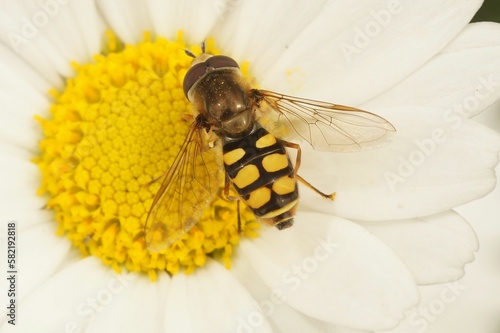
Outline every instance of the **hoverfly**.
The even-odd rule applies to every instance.
[[[392,132],[396,129],[385,119],[377,115],[351,107],[289,96],[265,90],[252,89],[247,81],[243,78],[237,62],[231,58],[223,55],[213,55],[206,53],[202,43],[202,54],[197,57],[189,51],[184,51],[194,59],[184,78],[183,86],[185,94],[197,113],[178,154],[165,176],[161,186],[154,199],[146,221],[145,232],[146,245],[153,251],[159,251],[169,246],[196,224],[205,208],[211,203],[219,188],[221,167],[212,161],[220,160],[221,149],[210,144],[215,142],[222,144],[222,157],[225,173],[225,198],[243,200],[259,221],[282,230],[292,226],[299,199],[297,181],[302,183],[323,197],[333,200],[335,194],[324,194],[297,174],[300,164],[301,150],[299,145],[275,136],[263,126],[264,120],[273,118],[272,123],[286,128],[293,135],[306,141],[315,149],[331,151],[354,151],[378,145],[388,132]],[[293,166],[285,148],[297,149],[296,161]],[[238,194],[237,198],[229,198],[229,187],[231,183]],[[213,135],[212,141],[206,138]]]

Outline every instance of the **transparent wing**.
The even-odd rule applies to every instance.
[[[155,251],[160,251],[169,246],[195,225],[200,218],[205,208],[210,204],[218,190],[219,186],[220,169],[217,158],[217,149],[208,149],[207,144],[203,142],[201,130],[195,121],[191,127],[178,155],[165,176],[161,186],[154,199],[146,221],[145,230],[145,238],[148,249]]]
[[[294,129],[294,133],[284,133],[284,136],[297,136],[307,141],[314,148],[318,150],[335,151],[358,151],[364,149],[378,147],[386,141],[390,132],[395,132],[394,126],[385,119],[375,114],[351,107],[308,99],[294,97],[263,90],[253,90],[254,98],[259,102],[264,101],[270,108],[278,113],[275,121],[279,131],[279,127]],[[262,117],[273,116],[267,112],[264,105],[260,104],[264,109]]]

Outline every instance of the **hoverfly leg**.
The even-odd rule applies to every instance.
[[[333,201],[335,197],[336,193],[334,192],[330,194],[328,194],[324,193],[316,188],[299,175],[297,174],[295,174],[296,179],[306,186],[320,195],[325,198]]]
[[[237,220],[238,230],[238,234],[241,234],[242,230],[241,227],[241,223],[240,206],[240,200],[237,200]]]
[[[191,114],[185,113],[183,113],[181,117],[182,120],[186,122],[193,122],[195,120],[195,116]]]
[[[316,188],[311,184],[308,182],[297,173],[300,166],[301,160],[301,148],[299,144],[294,143],[282,140],[281,140],[285,147],[292,148],[297,150],[297,154],[294,168],[294,172],[295,176],[298,180],[309,188],[317,193],[323,197],[332,200],[334,200],[335,196],[335,192],[331,194],[326,194],[322,192]]]
[[[239,197],[233,196],[229,194],[230,184],[231,183],[228,175],[226,173],[225,177],[224,192],[224,194],[225,198],[230,201],[239,201],[240,199]]]
[[[298,170],[300,166],[301,160],[301,148],[299,144],[294,143],[282,140],[281,141],[285,147],[296,149],[297,151],[296,159],[294,169],[294,174],[297,174]]]

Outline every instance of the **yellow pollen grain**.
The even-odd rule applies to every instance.
[[[240,236],[256,237],[259,225],[248,209],[241,209],[242,231],[238,230],[236,204],[223,199],[222,190],[194,227],[169,248],[157,253],[147,250],[144,240],[144,225],[155,194],[161,185],[161,181],[151,182],[168,171],[183,142],[190,124],[185,114],[192,114],[191,106],[185,97],[182,88],[183,79],[193,60],[183,52],[187,48],[195,54],[201,54],[200,46],[187,46],[180,31],[175,40],[152,37],[150,33],[144,33],[144,40],[136,45],[125,45],[111,32],[107,32],[107,42],[101,53],[95,56],[93,62],[73,65],[76,75],[67,79],[66,87],[61,91],[52,90],[53,103],[50,109],[50,116],[36,118],[42,128],[44,136],[39,145],[40,153],[34,160],[41,171],[42,179],[38,194],[47,196],[47,207],[55,212],[59,235],[64,235],[85,255],[94,255],[118,272],[124,270],[146,273],[154,281],[161,270],[173,274],[182,271],[189,273],[204,265],[208,257],[219,259],[229,268],[233,246],[238,244]],[[214,47],[213,41],[209,38],[206,49],[215,54],[219,53]]]

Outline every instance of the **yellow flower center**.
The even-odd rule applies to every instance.
[[[74,64],[76,76],[68,80],[63,92],[52,91],[55,100],[51,108],[51,119],[36,118],[42,125],[45,138],[40,142],[41,155],[35,160],[42,172],[42,184],[38,194],[49,194],[47,207],[53,209],[59,226],[58,233],[65,236],[85,255],[94,255],[118,271],[122,269],[147,272],[154,281],[160,269],[175,275],[182,268],[187,274],[206,263],[207,256],[222,259],[229,269],[232,247],[239,242],[236,203],[227,201],[221,191],[210,207],[205,211],[197,225],[166,250],[156,253],[147,250],[144,239],[144,224],[153,199],[161,184],[161,180],[151,183],[155,179],[165,174],[180,149],[190,124],[185,115],[192,113],[191,107],[184,95],[182,85],[184,76],[193,59],[185,55],[184,50],[189,49],[195,54],[201,54],[200,46],[186,46],[180,32],[174,42],[158,37],[154,41],[149,33],[145,33],[144,40],[137,45],[124,46],[112,33],[108,33],[108,41],[103,54],[96,55],[92,64]],[[248,210],[241,208],[242,234],[255,238],[259,225]],[[210,39],[206,46],[210,53],[219,54]]]

